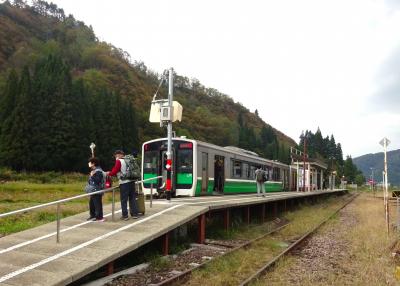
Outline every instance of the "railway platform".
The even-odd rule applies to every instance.
[[[206,215],[215,212],[222,213],[225,228],[229,228],[230,211],[238,208],[243,209],[246,219],[250,221],[250,212],[258,211],[263,219],[270,213],[276,213],[280,207],[281,211],[302,200],[313,200],[321,196],[338,195],[347,191],[342,189],[307,192],[291,192],[267,193],[265,197],[259,197],[255,194],[184,198],[173,198],[171,203],[161,200],[154,200],[151,209],[146,201],[146,215],[135,220],[121,221],[117,210],[116,220],[111,219],[111,205],[104,206],[105,222],[86,221],[88,212],[61,219],[61,225],[60,242],[56,243],[56,222],[51,223],[0,238],[0,286],[21,285],[67,285],[106,265],[109,275],[113,273],[113,261],[158,238],[162,238],[163,250],[164,254],[168,254],[169,240],[169,232],[191,221],[197,221],[198,227],[198,243],[204,243],[206,235]]]

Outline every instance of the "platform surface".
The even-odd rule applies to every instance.
[[[161,200],[154,200],[152,208],[148,207],[150,202],[146,202],[146,215],[136,220],[132,219],[125,221],[119,220],[120,210],[116,210],[115,221],[111,219],[111,206],[107,204],[104,208],[106,222],[87,222],[88,212],[83,213],[62,219],[61,226],[60,243],[56,243],[56,222],[51,223],[0,238],[0,285],[66,285],[86,275],[147,243],[211,210],[243,206],[310,196],[317,196],[322,194],[343,192],[345,190],[337,190],[329,191],[325,190],[303,193],[291,192],[267,193],[265,197],[259,197],[255,194],[217,196],[189,198],[173,198],[171,203]]]

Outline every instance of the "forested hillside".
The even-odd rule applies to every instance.
[[[141,62],[134,61],[129,54],[111,44],[99,41],[92,29],[70,15],[65,15],[61,8],[43,1],[32,1],[31,7],[21,0],[0,3],[0,164],[19,170],[59,170],[64,171],[85,170],[90,142],[95,141],[97,154],[106,166],[112,163],[112,150],[122,148],[128,151],[139,150],[143,141],[166,135],[166,130],[148,122],[150,103],[160,80],[160,75],[150,70]],[[233,145],[252,150],[265,157],[289,162],[289,146],[297,145],[294,141],[267,124],[260,118],[239,103],[235,103],[230,97],[212,88],[206,88],[198,80],[176,75],[175,80],[175,99],[184,106],[183,121],[174,125],[177,134],[222,145]],[[159,93],[165,96],[168,88],[163,85]]]
[[[374,174],[374,180],[378,182],[382,182],[382,172],[384,169],[384,156],[383,151],[379,153],[372,154],[368,154],[355,158],[354,157],[354,162],[361,171],[362,171],[366,178],[371,178],[372,172],[371,168],[373,168]],[[388,176],[388,181],[391,185],[400,186],[400,149],[387,152]]]

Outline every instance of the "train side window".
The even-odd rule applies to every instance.
[[[276,167],[274,167],[273,170],[273,180],[275,181],[279,181],[280,179],[280,169]]]
[[[242,163],[239,161],[233,160],[233,162],[232,167],[233,165],[232,172],[232,177],[237,178],[241,178],[242,174]]]
[[[272,175],[272,170],[270,166],[266,166],[266,170],[265,170],[267,174],[267,179],[270,181],[274,180],[273,179],[272,177],[273,173]]]
[[[255,173],[256,167],[253,165],[251,165],[249,169],[249,179],[255,179]]]
[[[249,164],[247,163],[243,163],[242,165],[243,173],[242,171],[243,178],[247,178],[245,179],[249,178],[250,174],[249,173],[250,168],[249,170]]]

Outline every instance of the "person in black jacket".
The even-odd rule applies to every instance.
[[[91,170],[89,179],[88,184],[95,187],[95,191],[99,191],[102,189],[102,185],[104,173],[99,165],[99,160],[94,157],[89,159],[88,165]],[[90,221],[96,221],[101,222],[105,221],[103,214],[102,198],[103,194],[95,194],[90,196],[89,204],[90,216],[87,220]]]

